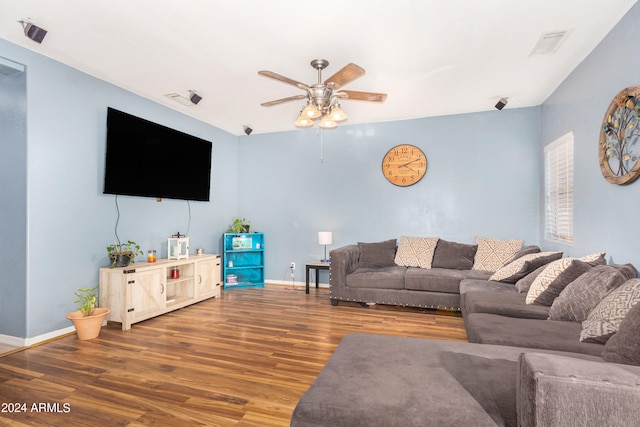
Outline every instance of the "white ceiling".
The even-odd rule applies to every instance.
[[[509,97],[508,108],[540,105],[608,33],[637,0],[324,0],[316,3],[293,0],[108,0],[0,0],[0,37],[237,135],[243,134],[243,125],[249,125],[257,133],[294,130],[294,121],[305,101],[296,101],[267,108],[259,106],[263,102],[304,93],[301,89],[259,76],[258,70],[270,70],[307,84],[316,83],[317,73],[308,63],[315,58],[327,59],[331,63],[323,75],[324,80],[351,61],[365,68],[366,75],[348,85],[344,89],[389,93],[383,104],[348,101],[341,103],[349,118],[346,124],[366,123],[491,110],[500,97]],[[569,35],[553,55],[529,56],[542,33],[569,30]],[[28,17],[49,31],[41,46],[25,37],[18,20]],[[176,92],[186,96],[191,88],[204,98],[197,106],[183,106],[163,95]]]

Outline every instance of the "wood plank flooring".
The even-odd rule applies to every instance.
[[[352,302],[332,307],[326,289],[312,289],[310,294],[277,287],[224,291],[221,299],[213,299],[134,325],[131,330],[122,332],[118,323],[103,328],[99,338],[82,342],[72,335],[15,353],[0,358],[0,426],[244,426],[288,426],[291,414],[298,400],[312,383],[343,337],[350,332],[373,333],[466,341],[462,318],[451,313],[377,305],[366,309]]]

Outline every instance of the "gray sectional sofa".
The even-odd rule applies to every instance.
[[[341,300],[358,302],[363,304],[372,303],[440,309],[460,310],[460,281],[467,279],[477,279],[485,281],[491,276],[492,272],[472,269],[478,245],[456,243],[439,239],[432,257],[432,263],[429,268],[399,265],[395,261],[397,252],[396,239],[373,243],[360,243],[335,249],[330,252],[330,297],[333,305],[337,305]]]
[[[463,315],[469,343],[352,333],[344,338],[314,383],[299,401],[291,418],[291,426],[412,426],[416,425],[625,426],[640,424],[640,316],[640,280],[633,265],[605,265],[603,254],[580,258],[563,258],[529,247],[512,257],[496,271],[483,278],[458,277],[458,293],[442,286],[425,292],[448,294],[449,301],[457,301]],[[370,302],[403,301],[400,305],[433,306],[433,301],[414,295],[417,291],[396,285],[396,298],[382,292],[384,280],[379,276],[376,286],[353,286],[348,279],[331,292],[331,299]],[[336,267],[351,274],[373,275],[374,266],[351,266],[358,244],[332,251],[331,282],[333,288]],[[419,267],[403,267],[405,280],[410,269]],[[390,270],[398,274],[393,266],[377,267]]]

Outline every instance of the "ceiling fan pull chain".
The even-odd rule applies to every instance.
[[[320,138],[320,160],[322,164],[323,162],[323,131],[321,127],[318,127],[317,130],[318,134]]]

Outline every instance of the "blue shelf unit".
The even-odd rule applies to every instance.
[[[224,233],[224,256],[223,271],[224,289],[251,288],[264,288],[264,233]]]

